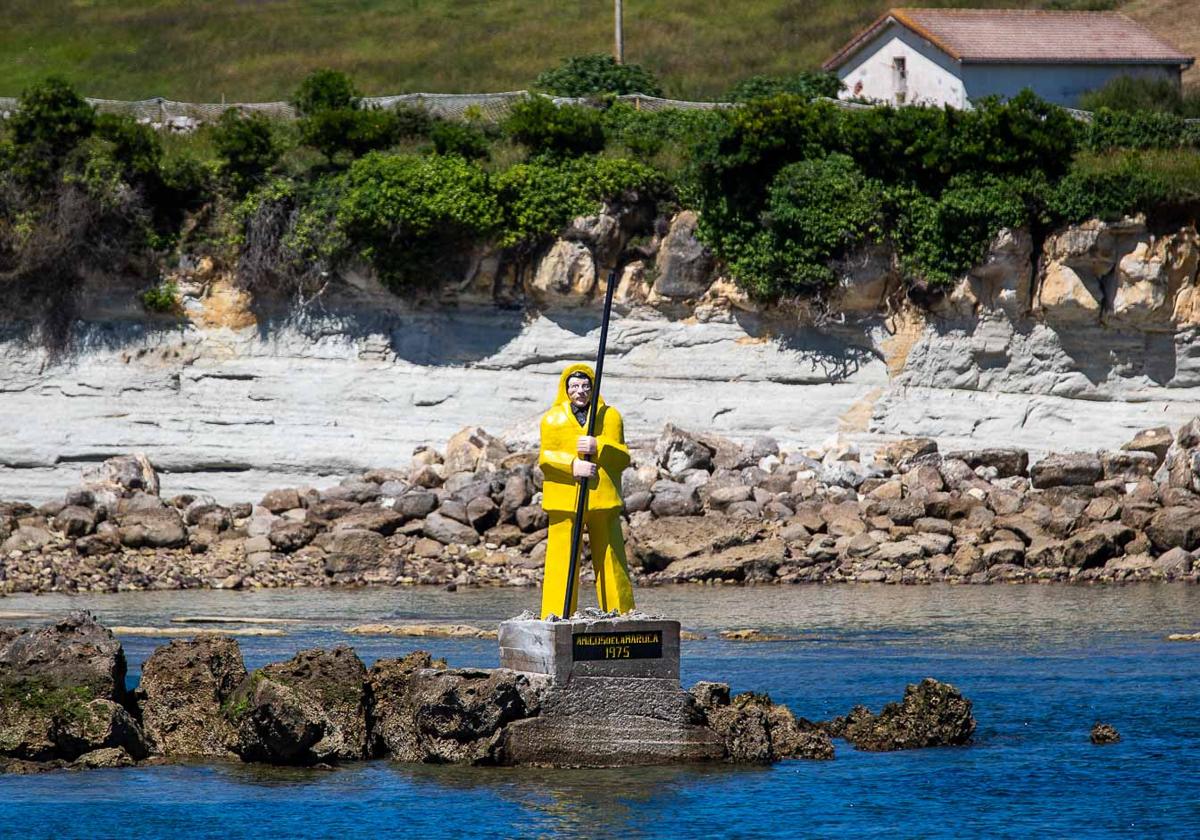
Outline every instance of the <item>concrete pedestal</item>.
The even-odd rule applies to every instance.
[[[667,619],[616,619],[564,621],[512,620],[501,623],[499,635],[501,667],[552,677],[553,683],[544,695],[539,716],[511,723],[506,730],[506,752],[520,764],[597,767],[663,764],[721,759],[725,753],[724,743],[706,726],[690,695],[679,687],[680,624]]]

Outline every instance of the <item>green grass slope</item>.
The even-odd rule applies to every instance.
[[[572,54],[607,52],[612,48],[612,0],[8,0],[0,6],[0,95],[16,95],[33,82],[51,73],[62,75],[88,96],[127,99],[161,96],[188,101],[255,101],[285,99],[309,70],[326,65],[350,73],[366,93],[499,91],[527,87],[538,73]],[[625,0],[626,58],[656,72],[671,97],[718,98],[734,81],[755,74],[781,74],[814,68],[871,19],[894,3],[863,0]],[[907,5],[986,7],[1095,7],[1087,0],[964,0],[953,2],[924,1]]]

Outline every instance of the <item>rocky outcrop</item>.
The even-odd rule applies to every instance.
[[[702,682],[693,687],[690,692],[709,727],[721,737],[729,760],[738,763],[769,763],[785,759],[804,759],[825,760],[834,758],[834,747],[828,735],[817,726],[798,721],[786,707],[773,703],[767,695],[744,692],[731,699],[728,685]]]
[[[1016,448],[958,449],[943,453],[930,439],[898,440],[872,453],[844,443],[823,449],[791,450],[766,436],[741,444],[711,433],[699,435],[671,424],[654,444],[633,448],[634,464],[623,474],[627,543],[633,573],[641,585],[690,581],[736,583],[871,582],[887,583],[1196,580],[1200,575],[1200,516],[1200,424],[1198,419],[1173,434],[1161,427],[1140,432],[1118,450],[1053,454],[1037,459]],[[540,504],[536,453],[471,426],[456,436],[445,455],[424,448],[406,469],[373,469],[326,488],[278,488],[256,504],[221,505],[210,498],[185,494],[165,500],[139,489],[115,502],[118,514],[80,489],[41,507],[0,502],[1,592],[355,585],[535,586],[542,575],[548,520]],[[170,540],[151,539],[152,525],[170,529]],[[95,532],[80,535],[79,521],[96,521]]]
[[[1110,724],[1102,722],[1096,722],[1093,726],[1090,732],[1090,742],[1095,745],[1105,745],[1119,742],[1121,738],[1116,728]]]
[[[0,758],[24,761],[72,761],[98,750],[114,750],[133,758],[142,758],[149,752],[140,726],[126,708],[125,659],[119,642],[87,613],[76,613],[42,630],[0,634]]]
[[[443,663],[434,668],[428,654],[414,654],[402,660],[380,660],[370,671],[370,683],[374,704],[372,717],[375,754],[385,754],[399,761],[430,763],[491,764],[510,763],[501,743],[508,724],[538,715],[546,680],[536,675],[529,675],[503,669],[487,670],[447,669]]]
[[[479,765],[620,766],[699,762],[766,763],[787,759],[833,759],[830,731],[853,741],[899,749],[967,741],[974,726],[969,703],[951,687],[929,680],[908,689],[903,704],[889,704],[877,718],[858,708],[842,723],[814,725],[764,695],[747,692],[731,698],[727,684],[703,682],[684,692],[675,679],[652,677],[625,678],[574,675],[560,684],[550,676],[503,669],[453,669],[420,650],[400,659],[380,659],[368,672],[350,647],[307,650],[246,675],[236,641],[205,634],[159,648],[147,659],[141,685],[129,701],[145,721],[146,738],[133,714],[111,698],[92,695],[107,690],[124,660],[120,645],[88,616],[80,614],[38,631],[0,631],[0,771],[21,773],[62,768],[123,767],[144,759],[238,759],[286,765],[317,765],[379,757],[398,761]]]
[[[329,650],[315,649],[302,651],[287,662],[269,665],[252,673],[224,704],[224,712],[237,728],[236,752],[244,759],[279,764],[313,765],[366,758],[368,747],[366,669],[353,650],[344,645]]]
[[[231,638],[213,635],[201,635],[192,640],[177,640],[156,650],[144,663],[138,691],[141,716],[147,739],[156,753],[172,757],[207,757],[230,759],[237,757],[238,733],[232,721],[234,705],[232,701],[235,692],[247,677],[238,642]]]
[[[972,714],[972,703],[953,686],[927,677],[922,683],[909,685],[901,702],[887,703],[878,715],[872,714],[866,707],[857,706],[844,718],[837,719],[826,727],[836,737],[843,737],[857,749],[869,751],[886,751],[943,746],[961,746],[969,743],[976,729],[976,722]]]

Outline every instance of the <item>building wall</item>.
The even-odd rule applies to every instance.
[[[841,94],[843,98],[859,97],[898,105],[892,61],[897,57],[905,59],[907,74],[907,93],[903,104],[918,104],[949,105],[960,108],[965,107],[968,101],[965,87],[960,77],[960,66],[956,61],[924,39],[902,26],[891,24],[876,37],[875,41],[853,57],[836,72],[846,88]]]
[[[1157,78],[1166,79],[1178,84],[1180,79],[1180,70],[1175,66],[1114,64],[1108,65],[1028,65],[964,64],[961,71],[968,98],[973,101],[988,95],[1011,97],[1027,87],[1046,101],[1069,107],[1077,107],[1082,94],[1102,87],[1116,76],[1127,75],[1142,78]]]
[[[893,104],[918,104],[947,105],[958,108],[969,107],[969,103],[989,95],[1012,97],[1026,87],[1047,101],[1075,108],[1082,93],[1100,88],[1116,76],[1127,75],[1145,78],[1164,78],[1179,84],[1181,72],[1177,66],[1157,65],[961,64],[940,49],[907,28],[894,23],[887,27],[869,44],[836,72],[844,85],[843,98],[857,97]],[[906,70],[905,94],[902,103],[898,97],[894,62],[896,58],[904,58]]]

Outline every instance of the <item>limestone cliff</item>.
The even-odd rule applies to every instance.
[[[162,473],[164,494],[198,490],[231,500],[252,497],[274,486],[330,483],[352,471],[409,462],[414,446],[441,443],[463,426],[479,425],[517,441],[532,438],[563,363],[592,357],[598,336],[598,306],[609,270],[618,270],[618,310],[612,325],[604,391],[622,409],[631,439],[655,437],[667,421],[743,439],[768,432],[786,444],[811,446],[837,435],[865,444],[921,434],[953,447],[980,444],[1056,450],[1113,448],[1144,427],[1180,424],[1200,412],[1200,354],[1192,343],[1200,319],[1195,228],[1152,232],[1142,219],[1089,223],[1049,235],[1038,254],[1028,231],[1002,231],[983,262],[947,292],[913,301],[903,291],[892,254],[882,247],[859,252],[838,265],[840,285],[824,304],[794,303],[762,310],[737,290],[694,237],[695,217],[685,211],[646,242],[614,215],[578,219],[536,261],[514,267],[490,252],[476,255],[463,282],[430,299],[402,300],[359,273],[336,279],[302,309],[286,301],[253,300],[206,264],[179,273],[182,317],[147,316],[129,290],[85,293],[70,355],[53,357],[29,338],[29,325],[18,318],[0,325],[0,497],[41,500],[74,484],[81,464],[130,451],[145,452]]]

